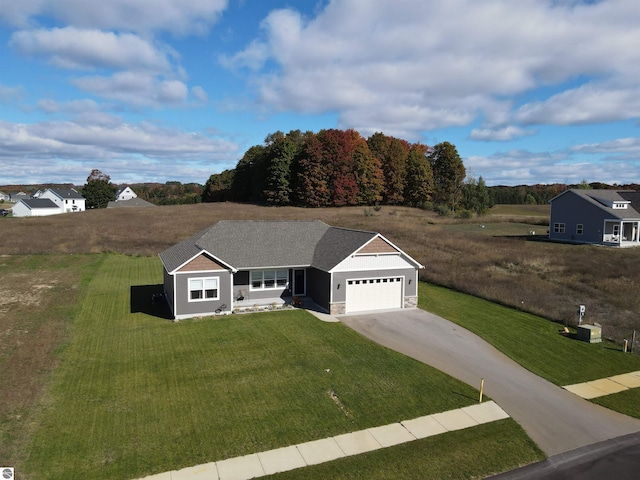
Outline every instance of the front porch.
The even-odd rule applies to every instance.
[[[614,222],[610,221],[606,221],[604,226],[603,243],[607,245],[625,247],[640,246],[640,221],[618,221]]]
[[[280,297],[236,300],[233,304],[233,313],[244,313],[298,308],[326,313],[326,310],[315,304],[311,297],[303,296],[282,296]]]

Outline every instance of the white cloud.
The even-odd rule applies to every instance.
[[[48,30],[40,29],[15,32],[11,38],[10,44],[22,54],[47,57],[52,64],[61,68],[84,69],[104,68],[117,69],[139,69],[163,72],[170,70],[170,64],[165,54],[150,42],[134,34],[107,32],[91,29],[80,29],[73,27],[65,27]]]
[[[333,0],[314,18],[306,18],[293,9],[275,10],[263,20],[263,37],[250,41],[246,49],[222,59],[224,65],[235,68],[245,67],[253,72],[259,100],[277,110],[311,113],[338,112],[341,124],[366,129],[421,131],[454,125],[468,125],[482,116],[486,124],[473,135],[482,139],[516,136],[525,131],[513,123],[582,123],[640,116],[635,99],[625,113],[612,113],[636,91],[625,86],[637,84],[640,50],[630,46],[640,44],[640,11],[635,0],[608,0],[596,3],[489,0],[482,2],[471,0],[396,0]],[[585,79],[594,86],[593,94],[583,91],[545,100],[544,95],[552,94],[578,78]],[[524,106],[514,115],[512,104],[514,98],[538,91],[543,86],[541,103]]]
[[[154,75],[141,72],[133,72],[127,71],[115,73],[111,76],[87,76],[74,79],[73,83],[82,90],[107,99],[125,103],[134,107],[159,107],[166,104],[170,105],[183,104],[188,98],[188,88],[184,83],[178,80],[167,80],[159,78]]]
[[[237,160],[239,148],[236,143],[204,133],[182,131],[174,128],[163,128],[148,123],[132,124],[120,122],[109,125],[61,121],[44,122],[36,124],[16,124],[0,121],[0,176],[8,182],[13,178],[24,178],[25,157],[27,158],[32,181],[67,181],[83,183],[91,169],[98,163],[104,166],[104,170],[115,181],[114,169],[123,181],[152,181],[169,176],[180,181],[196,181],[203,184],[215,168],[216,163],[226,167]],[[62,180],[63,173],[67,176]]]
[[[520,137],[534,135],[536,132],[532,130],[528,130],[515,126],[508,126],[496,128],[472,129],[470,133],[469,138],[473,140],[484,141],[508,141]]]
[[[15,101],[19,101],[22,97],[23,91],[22,87],[11,87],[0,84],[0,103],[10,103]]]
[[[165,31],[185,35],[206,33],[211,25],[216,22],[220,14],[227,8],[228,0],[104,0],[97,1],[77,0],[25,0],[14,2],[6,2],[0,10],[0,18],[10,24],[23,27],[33,24],[42,16],[48,16],[60,22],[82,28],[108,30],[123,30],[135,32]]]
[[[622,138],[609,141],[589,144],[582,144],[572,147],[572,151],[583,153],[597,154],[598,153],[607,153],[614,154],[618,153],[635,155],[636,161],[640,164],[640,138]]]
[[[191,93],[195,96],[198,101],[202,103],[206,103],[208,100],[208,96],[205,90],[200,86],[195,86],[191,88]]]
[[[544,101],[525,104],[515,112],[514,118],[524,124],[545,124],[570,125],[609,122],[640,117],[640,87],[619,87],[601,82],[595,82],[556,94]]]

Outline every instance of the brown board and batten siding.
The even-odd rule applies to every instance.
[[[355,254],[369,254],[392,253],[399,253],[398,250],[381,238],[377,237],[360,249]]]
[[[222,265],[204,254],[203,253],[186,264],[177,271],[182,272],[210,271],[213,271],[227,270],[228,269]]]

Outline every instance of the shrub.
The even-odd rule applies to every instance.
[[[472,211],[467,209],[464,209],[458,212],[458,217],[462,219],[469,219],[473,217],[473,213]]]
[[[452,213],[448,206],[440,204],[435,207],[435,210],[438,215],[444,217],[448,216]]]

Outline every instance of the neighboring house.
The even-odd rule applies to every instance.
[[[122,200],[112,201],[108,202],[107,208],[135,207],[155,207],[155,205],[149,202],[139,198],[133,198],[126,200]]]
[[[43,216],[56,215],[61,213],[59,206],[49,199],[36,198],[38,199],[26,198],[28,199],[21,199],[13,206],[12,211],[14,217],[39,216]]]
[[[418,269],[422,266],[379,233],[332,227],[320,221],[222,221],[159,254],[164,268],[164,290],[167,301],[175,319],[212,315],[216,313],[229,312],[243,305],[267,305],[272,303],[288,301],[293,297],[310,297],[316,305],[333,314],[413,307],[417,306],[418,292]]]
[[[6,194],[5,193],[0,191],[0,201],[10,201],[11,198],[10,195]]]
[[[55,203],[59,207],[60,211],[57,213],[78,212],[85,211],[85,198],[73,188],[65,189],[49,188],[39,194],[38,199],[48,199]]]
[[[22,192],[17,192],[19,193],[11,194],[10,196],[10,200],[15,203],[19,202],[20,200],[33,198],[30,194],[29,194]]]
[[[551,240],[579,243],[586,243],[624,247],[629,246],[640,246],[640,192],[632,191],[621,191],[601,189],[570,189],[551,199],[549,236]]]
[[[117,202],[122,201],[126,201],[135,198],[137,198],[137,194],[129,187],[128,186],[119,189],[116,194],[116,200]]]

